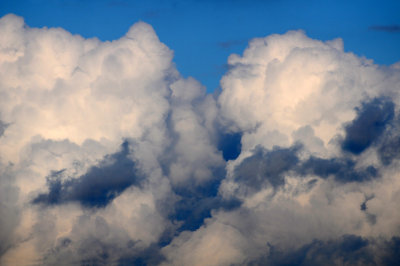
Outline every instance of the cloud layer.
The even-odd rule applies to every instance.
[[[397,265],[400,252],[400,173],[400,97],[400,65],[382,66],[344,51],[342,41],[338,39],[326,42],[310,39],[301,30],[251,40],[243,55],[232,54],[228,59],[229,71],[221,78],[221,92],[210,96],[197,80],[180,76],[173,62],[173,52],[160,42],[151,26],[142,22],[133,25],[123,38],[110,42],[82,38],[59,28],[29,28],[19,16],[7,15],[0,20],[0,265],[61,264],[128,265]]]

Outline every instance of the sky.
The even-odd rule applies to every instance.
[[[308,36],[322,40],[342,38],[345,44],[345,50],[374,60],[376,63],[390,65],[400,60],[400,20],[399,15],[400,5],[398,1],[357,0],[353,1],[326,1],[308,0],[304,1],[282,0],[252,0],[248,1],[236,0],[202,0],[176,1],[160,0],[138,1],[114,0],[47,0],[3,0],[0,4],[0,16],[10,13],[22,16],[30,27],[61,27],[74,34],[79,34],[86,38],[96,37],[103,41],[117,39],[124,35],[133,23],[143,21],[152,25],[161,41],[174,51],[174,60],[180,73],[186,77],[193,76],[207,87],[207,92],[212,92],[219,87],[220,78],[227,71],[226,62],[229,55],[233,53],[241,54],[250,39],[275,34],[282,34],[290,30],[304,30]]]
[[[400,113],[399,4],[395,1],[354,1],[350,4],[342,1],[235,1],[150,1],[145,3],[120,1],[1,1],[0,9],[0,265],[388,265],[400,265]]]

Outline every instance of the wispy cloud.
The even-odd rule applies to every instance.
[[[374,25],[369,27],[369,30],[378,31],[380,31],[392,33],[400,33],[400,25]]]

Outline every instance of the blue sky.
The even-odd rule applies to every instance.
[[[308,0],[304,1],[278,0],[259,1],[225,0],[213,1],[209,0],[171,1],[154,0],[146,1],[104,0],[70,0],[3,0],[0,4],[0,16],[10,13],[14,13],[25,18],[26,23],[31,27],[61,27],[75,34],[79,34],[85,37],[97,37],[102,40],[110,40],[117,39],[124,35],[130,26],[137,21],[143,21],[152,25],[161,41],[175,52],[174,60],[179,71],[185,76],[193,76],[205,85],[210,93],[219,86],[219,81],[226,69],[227,57],[233,53],[241,54],[251,38],[262,37],[275,33],[282,34],[289,30],[303,29],[309,37],[324,40],[328,40],[340,37],[344,40],[345,50],[372,59],[379,64],[390,64],[400,61],[400,2],[393,0],[376,1],[372,0],[340,1],[326,1]]]

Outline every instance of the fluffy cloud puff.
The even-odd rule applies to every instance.
[[[205,185],[211,181],[215,172],[224,173],[224,159],[215,146],[215,134],[216,103],[212,97],[205,94],[205,88],[193,79],[184,80],[177,72],[172,61],[173,52],[159,41],[150,25],[137,22],[121,39],[110,42],[101,42],[96,39],[86,39],[57,28],[29,28],[19,16],[7,15],[0,20],[1,41],[0,50],[1,135],[0,140],[2,214],[1,243],[1,260],[5,265],[40,263],[51,264],[57,262],[68,264],[79,261],[111,262],[126,258],[138,257],[154,243],[158,243],[163,235],[167,236],[179,226],[173,217],[175,210],[174,203],[181,198],[174,192]]]
[[[243,144],[245,150],[249,150],[260,144],[271,149],[273,145],[287,146],[296,141],[297,137],[305,127],[312,130],[315,137],[321,140],[326,147],[334,136],[343,131],[343,123],[352,120],[355,116],[354,108],[359,106],[361,102],[378,96],[399,97],[397,92],[399,79],[398,70],[395,66],[389,68],[376,65],[370,60],[358,57],[351,53],[344,53],[341,39],[325,42],[308,38],[303,32],[294,31],[281,35],[272,35],[267,37],[252,40],[242,56],[231,55],[228,60],[230,71],[221,79],[222,93],[219,99],[223,116],[227,121],[232,123],[233,130],[244,131]],[[305,143],[312,152],[323,152],[319,141],[310,139]]]
[[[172,61],[174,53],[159,41],[150,25],[138,22],[120,39],[110,42],[82,38],[57,28],[29,28],[20,17],[8,15],[0,19],[0,260],[2,265],[60,264],[121,265],[213,265],[350,264],[392,265],[398,263],[400,212],[397,207],[400,197],[399,159],[400,121],[399,105],[400,73],[398,66],[380,66],[367,59],[344,52],[341,39],[325,42],[310,39],[301,31],[252,40],[242,56],[232,54],[228,60],[230,69],[222,79],[220,95],[207,95],[203,86],[193,78],[181,78]]]
[[[222,123],[231,131],[241,135],[242,150],[238,158],[227,163],[227,175],[218,190],[224,199],[238,198],[242,203],[239,208],[232,210],[215,210],[202,227],[191,235],[182,234],[163,250],[170,264],[179,265],[196,264],[200,260],[191,258],[204,258],[217,251],[207,265],[270,265],[293,264],[297,265],[322,264],[343,265],[364,264],[388,264],[399,252],[397,240],[391,238],[399,235],[399,212],[395,205],[400,192],[397,155],[398,140],[400,71],[396,65],[387,67],[375,65],[372,61],[344,52],[341,39],[325,42],[310,39],[302,32],[289,32],[284,35],[275,35],[252,40],[242,56],[230,55],[228,62],[231,68],[221,81],[222,91],[218,99]],[[225,248],[219,252],[213,245],[218,243],[216,239],[230,239],[222,244]],[[386,249],[396,250],[388,255]],[[187,249],[195,251],[188,255]]]

